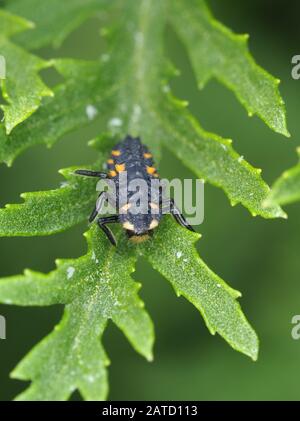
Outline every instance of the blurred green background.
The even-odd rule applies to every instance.
[[[183,298],[177,299],[169,284],[144,261],[140,261],[134,277],[143,283],[141,294],[154,321],[156,330],[155,361],[149,364],[133,351],[122,334],[111,323],[104,337],[104,344],[112,363],[109,369],[110,387],[110,399],[125,400],[155,399],[164,400],[259,400],[263,399],[288,400],[300,398],[300,342],[291,338],[292,316],[300,313],[300,203],[288,207],[289,221],[254,218],[240,205],[232,208],[222,191],[206,184],[205,199],[205,221],[199,229],[203,236],[198,245],[199,252],[208,265],[233,287],[244,293],[240,302],[245,313],[259,335],[261,344],[259,360],[255,363],[246,357],[234,351],[218,336],[213,337],[208,332],[199,313]],[[291,56],[300,53],[300,37],[298,19],[300,11],[300,3],[294,0],[288,2],[265,0],[210,0],[209,4],[216,17],[236,32],[250,34],[250,49],[258,63],[283,81],[280,88],[287,105],[288,123],[292,136],[290,141],[272,132],[256,117],[250,119],[231,93],[214,81],[210,82],[203,91],[199,92],[185,52],[170,27],[166,32],[167,52],[183,73],[172,84],[177,96],[190,100],[190,107],[205,129],[233,139],[235,149],[256,167],[263,168],[264,179],[271,184],[282,171],[296,162],[295,148],[299,143],[300,81],[291,79]],[[56,171],[63,167],[93,163],[95,152],[86,146],[86,142],[99,132],[99,120],[91,126],[66,136],[49,151],[44,146],[31,149],[18,158],[12,169],[0,166],[0,206],[20,201],[19,193],[55,187],[62,180]],[[9,373],[25,353],[52,329],[61,316],[62,307],[28,308],[0,306],[0,313],[7,318],[7,339],[0,341],[0,400],[10,400],[27,385],[23,382],[9,379]],[[82,234],[86,229],[86,223],[74,229],[51,237],[33,238],[0,238],[0,276],[6,276],[22,272],[27,267],[45,272],[54,268],[54,260],[58,257],[76,257],[85,252],[86,246]],[[60,50],[47,49],[40,52],[44,57],[61,56],[96,58],[101,54],[102,46],[98,39],[99,22],[92,18],[68,38]],[[193,176],[169,153],[165,150],[159,172],[165,177],[189,177]],[[57,83],[57,75],[48,71],[42,75],[51,84]],[[72,399],[81,399],[76,392]]]

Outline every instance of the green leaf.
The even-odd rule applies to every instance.
[[[219,333],[232,347],[256,360],[258,352],[258,339],[254,331],[247,321],[236,299],[241,296],[239,292],[230,288],[227,284],[208,268],[198,255],[194,243],[199,236],[198,234],[192,234],[174,224],[169,219],[163,222],[153,241],[146,244],[143,249],[145,256],[156,270],[160,272],[170,282],[178,296],[182,295],[188,300],[200,311],[209,330],[212,334]]]
[[[22,122],[27,118],[40,106],[42,98],[46,96],[52,96],[52,92],[42,81],[38,74],[40,70],[48,66],[47,62],[37,57],[30,54],[15,44],[11,42],[9,38],[13,35],[32,28],[32,23],[21,18],[0,10],[0,54],[5,57],[6,67],[6,79],[2,80],[2,91],[4,99],[7,101],[8,105],[0,105],[4,113],[4,123],[7,135],[12,131],[14,127]]]
[[[285,171],[275,182],[268,197],[265,202],[266,206],[277,204],[284,205],[290,204],[296,202],[300,200],[300,161],[298,164],[291,168]],[[300,156],[300,148],[298,148],[297,151],[299,158]]]
[[[26,271],[24,275],[0,279],[0,292],[1,302],[23,305],[50,305],[56,303],[66,304],[63,318],[51,334],[39,343],[19,364],[12,373],[12,377],[24,380],[32,380],[30,387],[16,398],[20,400],[66,400],[76,388],[86,400],[105,400],[108,390],[106,368],[109,362],[100,341],[108,320],[112,320],[122,331],[136,351],[149,360],[152,360],[152,348],[154,336],[152,323],[137,293],[141,286],[131,278],[136,258],[134,250],[129,248],[125,239],[121,236],[118,247],[108,246],[107,240],[95,225],[88,233],[89,250],[86,255],[78,259],[57,261],[57,269],[47,275]]]
[[[18,35],[17,41],[29,49],[37,49],[50,44],[57,48],[59,47],[66,37],[86,20],[93,15],[98,14],[102,7],[110,2],[107,0],[75,0],[64,2],[60,0],[52,0],[48,2],[37,0],[11,0],[7,5],[7,9],[13,13],[23,16],[33,22],[37,24],[33,31],[23,33]]]
[[[54,97],[46,97],[36,111],[9,134],[0,126],[0,161],[9,164],[24,150],[38,144],[53,145],[65,134],[90,123],[96,115],[101,122],[103,135],[94,144],[100,154],[92,168],[102,168],[109,148],[127,134],[140,136],[159,160],[162,146],[167,147],[199,177],[224,190],[232,204],[240,203],[252,212],[266,218],[286,216],[276,203],[265,204],[270,189],[261,177],[260,171],[249,164],[233,149],[229,140],[204,131],[183,102],[175,99],[170,92],[169,81],[175,72],[166,59],[163,44],[166,23],[169,18],[186,45],[197,74],[201,64],[196,48],[199,39],[199,51],[203,51],[203,38],[211,43],[203,58],[203,83],[212,75],[222,80],[219,73],[208,73],[208,64],[219,58],[234,71],[241,69],[241,63],[246,66],[246,76],[228,84],[248,110],[261,116],[273,129],[286,134],[284,109],[273,79],[255,65],[242,41],[239,45],[242,58],[235,54],[237,38],[213,20],[202,2],[141,0],[113,1],[73,1],[63,5],[57,0],[52,0],[49,8],[35,0],[14,0],[9,7],[16,12],[33,19],[37,28],[15,38],[27,47],[36,48],[47,45],[50,41],[57,45],[86,18],[101,12],[101,18],[107,22],[113,21],[103,33],[107,38],[107,49],[100,60],[90,61],[59,59],[49,61],[64,77],[64,81],[54,88]],[[26,270],[23,275],[0,279],[0,301],[8,304],[27,305],[42,305],[63,304],[65,308],[63,319],[50,335],[32,350],[12,373],[15,378],[33,381],[30,386],[18,399],[37,400],[66,400],[76,388],[85,399],[104,399],[107,394],[107,358],[101,344],[101,338],[108,321],[112,320],[125,334],[134,348],[148,359],[152,359],[153,326],[137,294],[139,286],[131,278],[137,258],[142,255],[169,280],[178,295],[183,295],[200,311],[210,332],[217,332],[234,348],[256,360],[258,351],[258,340],[236,301],[240,294],[228,286],[204,264],[193,247],[198,235],[183,230],[166,216],[151,241],[138,247],[129,242],[122,231],[117,228],[118,248],[113,248],[95,225],[88,231],[89,253],[78,259],[58,261],[56,270],[47,275]],[[33,235],[46,235],[65,230],[87,218],[96,198],[95,181],[73,175],[73,167],[62,171],[66,181],[59,189],[23,194],[24,203],[8,206],[0,211],[0,236]],[[173,7],[185,11],[182,18],[189,28],[179,28]],[[252,98],[259,86],[260,100]],[[199,31],[194,23],[199,18]],[[187,40],[191,31],[194,37]],[[96,113],[90,114],[91,107]]]
[[[99,79],[99,63],[88,63],[83,61],[63,60],[54,62],[58,70],[67,75],[68,79],[65,84],[57,86],[54,90],[54,98],[46,98],[43,104],[32,116],[21,125],[15,128],[13,132],[8,136],[5,133],[4,128],[0,126],[0,160],[10,166],[15,158],[22,152],[28,148],[40,144],[44,144],[49,147],[65,134],[81,126],[86,125],[90,122],[86,112],[86,108],[89,104],[93,103],[93,99],[98,100],[99,106],[106,99],[105,94],[101,100],[98,91],[93,91]],[[70,114],[69,106],[70,102],[74,105]]]
[[[72,175],[76,167],[65,169],[60,171],[63,176],[67,179],[62,183],[60,188],[44,192],[22,193],[21,197],[25,200],[25,204],[9,204],[4,208],[0,210],[0,218],[1,222],[0,229],[0,236],[33,236],[54,234],[67,229],[83,221],[91,210],[95,202],[96,198],[95,194],[96,188],[96,182],[85,183],[81,178]]]
[[[75,167],[59,171],[65,177],[65,181],[61,183],[60,188],[48,191],[41,192],[25,193],[20,196],[26,201],[21,204],[6,205],[6,207],[0,210],[0,236],[33,236],[53,234],[67,229],[87,219],[87,216],[93,207],[97,197],[96,184],[98,180],[94,179],[87,180],[74,174]],[[95,147],[101,144],[102,152],[98,153],[98,162],[92,167],[96,169],[100,168],[105,163],[107,154],[111,145],[111,141],[106,140],[102,136],[90,143]]]
[[[259,66],[255,62],[249,52],[247,44],[248,35],[237,35],[214,19],[203,0],[194,0],[184,1],[177,0],[171,1],[170,18],[177,32],[187,48],[197,79],[199,88],[203,88],[211,78],[215,78],[234,92],[241,103],[246,109],[249,116],[256,114],[273,130],[286,136],[290,136],[286,126],[285,107],[278,89],[279,80],[273,77]]]
[[[240,155],[232,148],[232,139],[224,139],[217,135],[204,131],[197,121],[188,111],[183,109],[184,105],[180,104],[170,97],[170,102],[164,115],[165,119],[163,122],[165,129],[164,144],[168,148],[189,168],[199,177],[212,184],[223,189],[231,202],[232,206],[241,203],[251,212],[253,216],[259,215],[267,218],[279,217],[286,218],[286,214],[282,210],[276,203],[267,205],[263,204],[268,196],[270,190],[267,184],[263,180],[261,176],[261,169],[254,168]],[[177,126],[175,131],[173,123],[177,118]]]
[[[167,4],[154,5],[151,0],[139,2],[139,7],[128,1],[120,17],[118,26],[109,33],[109,54],[106,54],[104,62],[83,62],[71,60],[57,60],[52,62],[59,72],[66,78],[66,82],[54,89],[55,97],[47,100],[34,116],[8,137],[0,130],[0,159],[10,164],[17,155],[30,146],[43,143],[50,146],[66,133],[90,122],[85,109],[91,104],[100,111],[104,129],[122,137],[128,133],[142,135],[144,142],[150,144],[155,153],[159,155],[161,142],[168,147],[193,171],[199,176],[224,190],[233,204],[241,203],[253,213],[266,217],[286,216],[277,205],[266,209],[261,206],[266,197],[269,189],[260,176],[259,171],[250,166],[243,158],[232,149],[227,140],[206,132],[201,127],[188,111],[176,103],[167,92],[168,86],[165,78],[170,76],[169,67],[164,65],[163,44],[163,36],[165,17],[168,13]],[[70,116],[68,103],[75,104]],[[118,48],[121,42],[124,48]],[[130,19],[131,26],[126,25]]]
[[[118,238],[118,249],[108,245],[107,240],[97,227],[93,227],[88,235],[89,251],[87,255],[78,259],[57,261],[57,269],[49,274],[45,275],[27,270],[23,275],[0,279],[0,301],[7,304],[28,305],[39,305],[66,304],[64,317],[51,334],[47,337],[28,354],[12,373],[12,377],[24,380],[32,380],[31,386],[16,399],[23,400],[66,400],[75,389],[79,389],[85,399],[99,400],[106,398],[107,386],[105,367],[109,362],[99,341],[106,326],[107,320],[111,319],[124,333],[134,348],[148,359],[152,359],[153,328],[149,317],[143,308],[143,302],[136,296],[140,285],[133,282],[129,275],[133,272],[137,255],[142,255],[171,282],[177,294],[185,296],[201,313],[211,333],[218,332],[235,349],[248,355],[255,360],[258,352],[258,339],[235,300],[239,297],[240,293],[230,288],[204,264],[197,254],[193,244],[198,235],[188,233],[169,220],[165,219],[152,241],[136,250],[122,234]]]

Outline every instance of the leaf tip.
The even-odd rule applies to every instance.
[[[14,160],[13,158],[9,158],[6,160],[4,160],[4,163],[8,166],[6,167],[11,168],[13,164]]]
[[[27,28],[29,29],[33,29],[37,26],[36,25],[33,21],[30,21],[26,19],[27,24]]]
[[[272,210],[272,213],[273,217],[277,218],[288,219],[288,217],[287,213],[283,211],[283,210],[278,204],[276,201],[274,193],[274,190],[271,190],[269,194],[266,199],[262,202],[262,207],[267,210],[267,209]]]
[[[146,361],[147,360],[149,362],[153,362],[154,360],[154,356],[152,350],[148,352],[145,354]]]
[[[71,175],[76,175],[73,169],[71,168],[62,168],[64,169],[60,169],[59,168],[58,173],[61,175],[65,178],[69,178],[67,177]]]
[[[233,289],[232,290],[233,294],[234,292],[234,298],[237,299],[242,297],[242,294],[239,290]]]
[[[255,339],[255,343],[253,347],[251,348],[247,354],[252,360],[254,362],[256,362],[258,360],[259,352],[259,340],[255,332],[254,331]]]

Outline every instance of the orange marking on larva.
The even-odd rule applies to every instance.
[[[116,164],[115,167],[116,171],[119,172],[125,171],[125,165],[124,163],[122,164]]]
[[[109,170],[109,174],[112,178],[113,177],[117,176],[117,172],[113,170],[111,170],[110,172]]]
[[[152,158],[152,154],[147,152],[146,153],[145,152],[143,156],[145,156],[143,157],[147,159]]]
[[[122,153],[118,150],[112,150],[111,154],[114,156],[120,156],[121,154]]]
[[[114,162],[114,160],[112,159],[108,159],[107,162],[109,164],[113,164]]]
[[[123,228],[127,230],[134,231],[134,225],[128,221],[127,221],[123,223]]]
[[[157,227],[159,223],[158,220],[154,219],[153,219],[150,224],[149,226],[149,230],[151,230]]]
[[[147,173],[150,174],[154,174],[156,172],[156,168],[154,167],[147,166]]]

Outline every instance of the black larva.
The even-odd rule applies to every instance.
[[[125,139],[115,146],[107,162],[107,173],[87,170],[76,170],[75,173],[82,176],[95,177],[102,179],[110,179],[114,181],[116,190],[117,215],[100,216],[105,201],[109,199],[107,192],[101,192],[99,196],[95,207],[89,219],[91,223],[98,217],[97,222],[99,226],[104,232],[112,244],[116,246],[116,241],[112,233],[106,224],[115,223],[121,223],[131,240],[138,242],[144,241],[152,234],[153,229],[157,227],[162,217],[164,209],[168,209],[178,223],[190,230],[194,231],[182,215],[172,199],[164,198],[162,191],[160,188],[158,200],[153,202],[153,198],[148,194],[146,199],[147,207],[146,212],[138,213],[131,212],[131,200],[133,200],[134,193],[130,191],[123,192],[119,180],[120,174],[125,171],[127,172],[127,186],[133,181],[143,179],[150,188],[151,180],[159,179],[151,154],[146,146],[141,143],[140,138],[134,138],[128,135]],[[127,203],[119,205],[119,198],[122,193],[126,193]],[[157,211],[153,214],[153,208]]]

